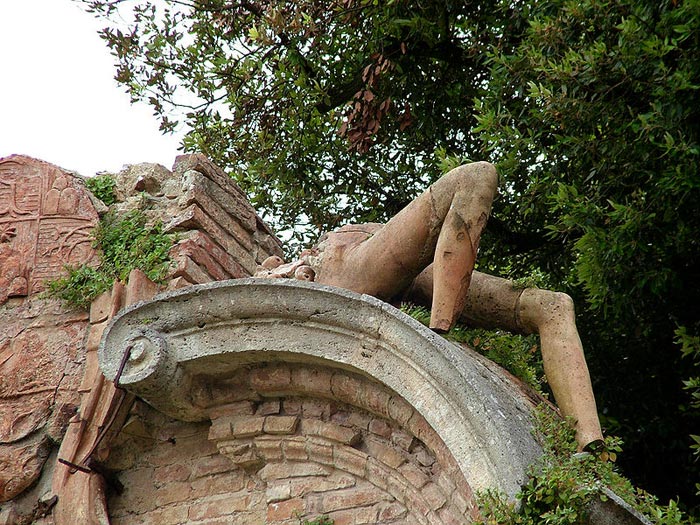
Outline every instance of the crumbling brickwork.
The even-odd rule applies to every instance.
[[[364,524],[460,524],[475,512],[468,487],[439,437],[409,405],[370,379],[354,374],[312,366],[279,365],[253,367],[229,383],[230,389],[223,398],[229,403],[216,407],[212,424],[184,424],[167,418],[140,404],[129,427],[125,427],[108,464],[125,488],[121,495],[113,494],[108,502],[115,523],[156,523],[166,514],[170,523],[298,524],[300,520],[326,515],[337,525]]]

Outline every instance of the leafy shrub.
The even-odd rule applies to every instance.
[[[108,206],[116,202],[116,195],[115,191],[116,183],[113,177],[109,175],[99,175],[101,176],[92,177],[85,180],[86,187],[99,199],[106,205]]]
[[[60,299],[66,303],[80,307],[87,307],[93,299],[111,287],[113,280],[107,275],[96,268],[85,265],[75,267],[67,267],[68,275],[59,279],[48,281],[47,286],[47,295]]]
[[[692,521],[683,514],[676,502],[671,501],[668,506],[659,506],[655,497],[639,489],[635,489],[627,479],[616,471],[614,463],[617,453],[621,451],[621,440],[608,436],[600,454],[576,455],[575,431],[571,420],[563,421],[549,406],[542,404],[536,410],[536,434],[543,447],[544,453],[539,462],[531,467],[528,481],[517,496],[521,503],[518,510],[502,494],[492,491],[481,493],[478,498],[483,520],[476,525],[574,525],[586,523],[586,507],[594,497],[607,498],[602,489],[607,486],[630,505],[651,518],[659,525],[691,525]]]
[[[700,368],[700,336],[694,335],[688,331],[687,327],[681,326],[675,331],[676,343],[680,345],[683,357],[692,359],[696,369]],[[700,409],[700,375],[695,375],[683,381],[685,389],[690,392],[691,399],[690,404],[690,408],[696,411]],[[691,434],[690,437],[694,443],[690,446],[696,458],[700,458],[700,435]],[[696,483],[695,487],[698,495],[700,495],[700,483]]]
[[[101,261],[98,266],[92,267],[84,264],[76,267],[67,267],[68,276],[47,282],[47,294],[79,307],[87,307],[93,299],[110,288],[115,280],[125,281],[132,269],[141,269],[152,281],[159,282],[164,278],[171,263],[169,253],[174,241],[174,235],[164,233],[162,223],[158,222],[148,226],[146,217],[140,210],[133,210],[120,218],[111,212],[104,216],[93,233],[94,238],[93,246],[101,251]]]
[[[122,281],[126,280],[131,270],[137,268],[142,270],[151,280],[158,281],[163,279],[170,265],[169,251],[173,244],[174,239],[172,235],[164,233],[163,226],[160,221],[151,226],[148,226],[146,216],[140,211],[134,210],[119,218],[113,213],[108,213],[101,221],[95,232],[95,242],[102,252],[102,266],[110,274]]]

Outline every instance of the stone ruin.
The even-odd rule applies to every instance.
[[[464,524],[478,517],[474,493],[491,487],[513,498],[542,449],[532,435],[531,409],[542,401],[511,375],[466,347],[447,342],[400,311],[376,299],[331,287],[297,281],[250,279],[259,264],[270,255],[282,255],[281,244],[230,178],[200,154],[178,157],[172,170],[147,164],[129,167],[117,176],[117,214],[137,207],[179,236],[170,253],[174,262],[164,284],[153,283],[139,270],[93,301],[88,311],[69,308],[43,295],[46,280],[62,275],[65,266],[99,261],[89,234],[107,208],[86,189],[81,178],[48,163],[17,155],[0,160],[0,524],[294,524],[326,514],[337,524]]]

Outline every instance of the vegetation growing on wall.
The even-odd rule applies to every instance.
[[[108,174],[105,174],[85,179],[85,185],[92,193],[96,197],[102,201],[105,205],[110,206],[116,202],[116,195],[115,190],[116,186],[116,182],[112,176]]]
[[[56,297],[78,307],[88,307],[91,301],[103,292],[111,288],[114,281],[125,281],[132,269],[141,269],[152,281],[159,282],[164,278],[171,263],[169,253],[174,241],[174,235],[164,233],[160,222],[148,226],[146,216],[140,210],[133,210],[119,217],[113,212],[107,213],[101,220],[94,232],[93,246],[100,251],[100,264],[94,267],[86,265],[67,268],[68,276],[47,283],[48,296]]]
[[[327,516],[321,516],[312,520],[304,520],[303,523],[300,519],[300,525],[334,525],[335,521]]]
[[[517,496],[520,502],[519,509],[507,502],[503,495],[490,491],[480,494],[478,498],[483,519],[475,525],[574,525],[586,523],[587,507],[594,498],[608,499],[603,489],[607,487],[633,508],[650,518],[658,525],[692,525],[693,521],[680,510],[676,502],[672,501],[667,505],[660,505],[655,497],[641,490],[635,489],[629,481],[617,472],[614,465],[617,455],[621,450],[621,440],[607,436],[603,449],[597,454],[576,454],[575,430],[570,421],[562,421],[549,406],[542,404],[536,410],[536,434],[544,449],[544,454],[537,464],[531,467],[528,481]]]

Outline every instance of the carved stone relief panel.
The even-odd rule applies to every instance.
[[[12,499],[36,481],[48,456],[52,441],[60,441],[67,421],[73,414],[78,401],[78,388],[84,356],[81,350],[87,324],[87,312],[68,309],[54,300],[48,300],[39,295],[45,288],[46,280],[61,277],[66,265],[97,262],[97,255],[92,246],[91,232],[98,220],[98,214],[84,185],[77,177],[48,163],[22,156],[0,159],[0,501]]]
[[[90,233],[97,220],[97,213],[87,193],[79,179],[53,165],[23,156],[13,156],[0,160],[0,304],[5,303],[9,297],[20,297],[43,291],[45,280],[58,277],[64,270],[64,266],[93,261],[96,255],[91,245]]]

